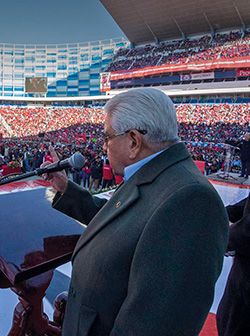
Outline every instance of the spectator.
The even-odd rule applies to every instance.
[[[227,210],[231,224],[229,228],[229,234],[228,251],[227,255],[234,256],[233,265],[230,272],[225,290],[217,311],[217,326],[219,336],[246,336],[250,335],[250,322],[249,318],[250,308],[250,293],[249,282],[250,278],[249,274],[250,270],[250,200],[250,193],[248,197],[236,204],[228,206]]]
[[[240,176],[243,177],[248,178],[250,173],[250,133],[246,133],[242,141],[239,146],[240,146],[240,151],[241,165],[242,167]]]
[[[103,178],[102,185],[102,189],[109,188],[113,185],[114,176],[113,173],[112,168],[110,164],[108,159],[106,159],[106,161],[103,165],[103,175],[102,173]]]
[[[90,184],[90,180],[91,172],[90,165],[87,161],[82,169],[82,175],[83,187],[87,189],[87,187],[88,189]]]
[[[97,192],[99,187],[99,185],[102,179],[102,165],[101,160],[100,158],[96,158],[92,163],[90,167],[91,171],[91,176],[89,188],[89,191],[92,191]]]

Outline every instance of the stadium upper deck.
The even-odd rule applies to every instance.
[[[215,90],[228,87],[235,88],[240,86],[249,87],[250,71],[249,33],[250,17],[250,2],[246,0],[238,0],[233,2],[224,0],[215,1],[193,0],[182,1],[162,0],[151,1],[147,0],[139,0],[128,6],[121,1],[100,0],[113,17],[135,48],[121,50],[116,54],[105,75],[103,90],[114,90],[140,86],[169,86],[168,90],[189,90],[210,89]]]
[[[214,34],[214,32],[222,30],[231,30],[235,28],[245,28],[250,26],[250,2],[247,0],[237,0],[233,1],[223,0],[212,0],[208,1],[204,0],[144,0],[130,1],[129,4],[121,0],[111,1],[113,0],[100,0],[105,7],[109,12],[131,42],[135,45],[176,39],[182,39],[188,36],[209,33]]]
[[[250,79],[250,29],[243,31],[238,30],[225,33],[218,33],[214,36],[208,35],[181,40],[164,42],[157,44],[149,44],[130,49],[120,49],[107,69],[109,73],[110,89],[117,89],[133,87],[144,85],[145,86],[167,85],[174,89],[181,89],[177,85],[181,85],[186,89],[191,89],[237,87],[243,86],[248,87]],[[238,83],[229,83],[236,81]]]

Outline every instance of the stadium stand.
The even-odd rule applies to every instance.
[[[177,1],[173,11],[175,22],[168,17],[162,21],[161,14],[166,5],[160,0],[155,1],[153,11],[151,1],[143,1],[143,11],[141,0],[132,8],[125,7],[120,0],[115,4],[107,0],[101,1],[127,35],[131,44],[125,38],[106,41],[63,45],[30,46],[0,45],[3,64],[2,73],[2,95],[0,111],[0,132],[2,136],[2,153],[7,147],[18,148],[14,156],[24,156],[23,147],[26,141],[34,152],[38,150],[41,139],[46,146],[50,142],[66,147],[72,145],[76,148],[80,147],[83,151],[90,148],[97,155],[102,155],[103,108],[99,108],[105,103],[99,100],[93,101],[75,100],[76,96],[100,94],[99,86],[103,92],[111,89],[111,94],[120,89],[141,86],[160,86],[164,90],[169,88],[174,101],[177,105],[181,139],[186,142],[194,158],[206,162],[206,167],[217,159],[216,170],[223,166],[224,146],[225,141],[238,138],[248,129],[249,119],[248,113],[250,94],[248,86],[250,82],[249,48],[250,42],[250,31],[247,27],[249,20],[249,9],[242,0],[235,7],[230,4],[224,4],[224,9],[230,13],[230,24],[221,12],[221,7],[213,0],[209,7],[213,7],[213,12],[207,13],[207,9],[202,4],[197,13],[194,9],[194,3],[188,0],[185,4],[186,17],[181,19],[180,13],[184,10],[182,1]],[[26,70],[35,78],[47,78],[48,85],[46,93],[40,96],[55,97],[62,100],[39,100],[39,95],[25,92],[24,82],[27,78]],[[226,61],[243,60],[246,64],[239,67],[234,63],[228,66],[216,64],[222,60]],[[189,91],[177,93],[176,88],[188,85]],[[200,64],[199,68],[188,70],[189,64]],[[10,88],[5,81],[7,77],[12,79],[13,84]],[[30,102],[18,96],[31,96],[33,107]],[[40,62],[41,54],[46,60],[42,70]],[[239,84],[238,93],[233,93],[236,80]],[[52,74],[50,67],[52,63],[58,67]],[[16,64],[9,74],[9,63]],[[101,71],[105,71],[105,77],[98,77]],[[225,92],[219,93],[220,88],[228,88]],[[158,68],[162,70],[158,73],[151,72]],[[5,160],[13,161],[10,154]],[[64,100],[65,96],[72,97]],[[134,73],[141,70],[145,72]],[[208,61],[211,65],[207,68]]]
[[[210,35],[206,35],[200,38],[187,39],[170,42],[164,42],[157,44],[144,46],[131,49],[126,49],[121,52],[123,53],[116,54],[113,61],[107,69],[107,71],[130,70],[150,66],[166,64],[185,64],[189,62],[216,60],[226,58],[249,56],[250,32],[247,30],[244,34],[239,31],[234,32],[217,34],[213,37]]]
[[[0,142],[2,149],[2,164],[15,161],[19,162],[20,166],[25,167],[24,161],[25,153],[29,151],[29,159],[28,166],[34,169],[39,167],[40,162],[33,164],[36,157],[37,152],[41,150],[41,157],[45,155],[48,143],[54,143],[66,155],[74,152],[79,149],[91,161],[97,156],[101,157],[103,155],[102,146],[102,139],[104,116],[104,110],[100,108],[81,108],[73,107],[69,108],[59,107],[10,107],[0,107],[0,116],[2,123],[0,131],[4,138]],[[225,156],[225,143],[229,141],[235,141],[241,137],[248,129],[250,121],[250,117],[249,112],[250,104],[180,104],[176,106],[178,119],[180,127],[179,133],[182,140],[186,142],[189,149],[194,159],[204,161],[206,166],[206,173],[215,172],[222,168]],[[237,163],[233,167],[237,172],[240,167]],[[238,156],[234,160],[238,162]]]

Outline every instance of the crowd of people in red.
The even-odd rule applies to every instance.
[[[103,109],[98,108],[70,107],[26,107],[4,106],[0,108],[0,120],[2,125],[1,133],[6,137],[24,137],[36,135],[39,133],[47,133],[53,131],[57,131],[77,124],[82,125],[93,124],[98,125],[103,123]],[[57,134],[57,139],[62,140],[64,142],[70,142],[75,139],[69,138],[73,135],[68,133],[64,139],[65,130],[61,134]],[[82,134],[82,129],[80,128],[74,130],[74,138]]]
[[[24,172],[38,168],[48,154],[48,145],[52,143],[63,158],[68,157],[78,150],[86,157],[86,163],[84,169],[79,172],[72,172],[73,180],[95,190],[100,187],[101,181],[110,180],[103,183],[104,188],[115,183],[108,173],[108,167],[103,167],[106,162],[106,157],[102,150],[103,136],[104,111],[102,108],[64,107],[0,107],[0,132],[4,136],[0,140],[0,167],[17,161]],[[185,141],[194,159],[205,161],[207,174],[217,171],[223,167],[225,156],[226,143],[238,140],[248,129],[250,122],[249,108],[250,104],[181,104],[176,106],[179,125],[179,133],[181,140]],[[239,157],[235,154],[235,169],[241,170]]]
[[[133,69],[165,64],[183,64],[192,62],[213,60],[227,58],[249,56],[250,38],[250,31],[248,30],[244,32],[239,31],[227,33],[220,33],[213,35],[215,36],[208,35],[198,38],[181,40],[169,42],[162,42],[156,45],[148,45],[131,49],[121,49],[115,56],[113,61],[109,66],[107,71],[115,71]]]
[[[205,161],[207,174],[214,173],[223,168],[228,143],[237,143],[248,129],[250,122],[250,117],[249,112],[250,104],[200,104],[196,105],[186,104],[177,106],[177,113],[179,124],[179,134],[182,140],[186,142],[189,149],[194,159],[197,160]],[[235,147],[231,169],[237,173],[240,169],[240,162],[239,151]]]

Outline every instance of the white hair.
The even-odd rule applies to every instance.
[[[171,99],[160,90],[152,88],[136,88],[117,95],[110,99],[105,106],[105,110],[110,118],[112,127],[118,134],[131,129],[144,130],[148,131],[144,138],[151,143],[174,142],[179,140],[178,133],[178,128],[175,108]]]

